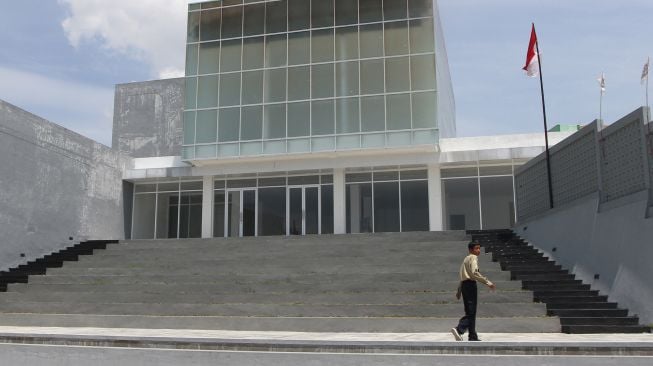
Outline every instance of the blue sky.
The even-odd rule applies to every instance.
[[[606,76],[607,91],[604,97],[603,117],[606,122],[612,122],[644,103],[644,90],[640,83],[641,70],[647,56],[653,56],[653,28],[650,18],[653,14],[653,0],[572,0],[439,0],[456,102],[458,136],[467,136],[538,132],[542,131],[542,122],[538,80],[525,77],[522,71],[531,23],[535,22],[540,43],[549,124],[586,124],[599,116],[599,87],[596,79],[603,71]],[[0,98],[63,126],[110,146],[114,84],[178,75],[183,69],[186,0],[0,0]]]

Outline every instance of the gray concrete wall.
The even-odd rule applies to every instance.
[[[120,239],[124,237],[122,197],[122,170],[128,160],[107,147],[0,100],[0,269],[5,269],[39,257],[84,239]]]
[[[113,138],[112,142],[113,148],[126,155],[139,158],[145,157],[168,156],[180,156],[183,139],[182,119],[184,104],[184,78],[177,78],[116,85],[114,109]]]
[[[610,299],[629,309],[631,314],[638,314],[643,324],[653,324],[653,284],[650,280],[653,254],[653,218],[646,218],[647,192],[641,192],[616,202],[616,206],[599,210],[599,194],[593,195],[562,208],[555,209],[548,214],[531,220],[519,223],[516,229],[518,234],[570,270],[586,283],[608,295]]]

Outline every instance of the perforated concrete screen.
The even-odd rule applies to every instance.
[[[603,189],[601,197],[602,202],[608,202],[646,189],[645,165],[645,157],[643,153],[643,144],[642,123],[641,119],[637,118],[626,123],[619,128],[611,131],[604,131],[602,147],[602,166],[603,172],[602,179]]]
[[[527,218],[545,211],[549,208],[549,198],[547,176],[546,160],[540,159],[541,160],[519,172],[515,177],[518,214],[518,220],[522,221]]]
[[[554,188],[554,206],[569,202],[585,196],[598,190],[597,158],[596,137],[596,130],[592,129],[572,140],[571,137],[568,143],[560,143],[561,148],[554,152],[551,157],[552,180]]]

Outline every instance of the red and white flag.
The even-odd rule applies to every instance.
[[[606,90],[605,77],[604,73],[601,73],[601,74],[597,80],[599,84],[601,91],[602,94],[605,93]]]
[[[644,66],[642,71],[641,78],[641,83],[644,84],[648,79],[649,67],[650,59],[647,59],[647,61]]]
[[[535,30],[534,24],[533,24],[528,48],[526,58],[526,62],[523,68],[526,72],[529,77],[535,77],[539,75],[539,68],[537,44],[537,38]]]

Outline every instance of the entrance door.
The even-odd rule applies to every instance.
[[[320,186],[299,186],[288,188],[288,223],[288,235],[302,235],[321,234],[320,219],[321,206],[320,197]]]
[[[228,203],[225,207],[225,217],[226,237],[252,236],[256,235],[256,189],[249,189],[245,190],[227,190]]]

